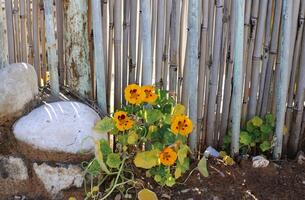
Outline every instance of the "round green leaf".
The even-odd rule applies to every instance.
[[[240,143],[246,145],[250,145],[252,141],[252,139],[249,133],[248,132],[242,131],[240,134]]]
[[[122,160],[121,162],[120,155],[117,153],[112,153],[108,155],[106,163],[109,167],[118,169],[120,167]]]
[[[259,127],[263,124],[263,121],[260,117],[256,116],[252,118],[251,121],[254,126]]]

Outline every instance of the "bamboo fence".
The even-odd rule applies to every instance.
[[[263,116],[267,113],[274,113],[276,120],[274,158],[279,159],[283,153],[294,156],[300,148],[304,147],[305,135],[305,114],[304,110],[305,90],[305,33],[304,28],[305,0],[165,0],[87,0],[6,0],[1,2],[0,25],[0,68],[8,63],[27,62],[34,66],[39,78],[39,87],[49,87],[53,95],[58,95],[62,89],[66,88],[83,98],[95,103],[104,114],[113,112],[125,103],[122,90],[127,84],[134,83],[145,85],[154,84],[175,94],[176,101],[187,106],[188,113],[194,124],[194,130],[190,137],[190,147],[196,152],[202,152],[204,147],[209,145],[217,147],[222,145],[224,137],[232,127],[232,154],[237,154],[240,128],[244,126],[246,121],[254,116]],[[284,125],[288,130],[287,134],[283,134]]]

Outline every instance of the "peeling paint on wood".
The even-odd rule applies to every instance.
[[[64,39],[65,41],[65,62],[67,70],[67,82],[70,87],[84,97],[91,98],[92,94],[91,69],[90,71],[89,51],[88,30],[88,22],[87,18],[88,6],[88,1],[77,0],[69,1],[71,0],[66,0],[64,5],[65,23]]]

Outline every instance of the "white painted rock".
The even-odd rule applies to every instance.
[[[23,110],[24,106],[32,100],[38,93],[37,76],[34,68],[30,64],[22,63],[17,63],[8,65],[0,70],[0,112],[0,118],[12,115],[19,112],[19,111]]]
[[[16,181],[23,181],[28,179],[28,171],[26,166],[23,160],[20,158],[10,156],[8,157],[0,156],[0,178],[6,179],[9,178]]]
[[[46,190],[47,191],[53,196],[57,195],[61,190],[68,189],[72,187],[76,187],[80,188],[82,185],[84,179],[83,176],[81,168],[75,165],[70,165],[66,167],[52,167],[44,163],[40,165],[34,162],[33,167],[35,173],[39,179],[40,179],[44,186]]]
[[[61,101],[43,105],[35,109],[27,115],[19,119],[15,124],[13,128],[13,132],[17,140],[23,142],[41,150],[52,151],[66,153],[73,153],[75,154],[83,152],[93,152],[94,148],[94,139],[98,139],[103,138],[107,140],[107,134],[101,134],[93,132],[93,128],[97,120],[100,120],[99,115],[92,109],[86,105],[78,102],[68,101]]]

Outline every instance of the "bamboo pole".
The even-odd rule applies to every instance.
[[[203,14],[201,29],[200,51],[199,55],[200,55],[199,59],[199,64],[198,85],[198,92],[197,117],[198,121],[197,128],[198,133],[200,137],[200,141],[198,141],[202,144],[199,146],[200,149],[204,141],[205,136],[203,135],[202,128],[204,124],[203,125],[203,120],[204,96],[205,76],[205,70],[207,59],[207,45],[208,25],[208,6],[209,2],[208,0],[204,0],[202,3],[202,16]]]
[[[259,76],[261,65],[263,39],[265,30],[266,17],[267,11],[268,0],[261,0],[260,3],[259,11],[258,26],[256,34],[255,41],[254,49],[252,59],[252,64],[251,83],[250,94],[248,107],[247,114],[247,118],[248,120],[255,116],[256,114],[257,100],[257,96],[259,89]]]
[[[91,89],[92,93],[90,97],[89,98],[93,100],[96,100],[96,73],[94,65],[94,44],[93,40],[92,15],[92,1],[88,1],[87,20],[88,27],[87,31],[89,48],[89,57],[90,75]]]
[[[141,1],[139,0],[138,3],[139,10],[138,15],[138,29],[137,36],[138,34],[137,47],[137,59],[136,64],[137,62],[136,75],[136,83],[140,84],[141,80],[142,64],[142,57],[143,53],[142,48],[143,50],[142,42],[143,44],[141,31],[142,29],[142,18],[140,13],[141,13],[140,5]]]
[[[232,101],[231,113],[232,117],[232,129],[231,152],[231,156],[239,155],[239,145],[240,125],[241,119],[242,99],[242,95],[243,73],[243,56],[239,56],[243,54],[243,40],[239,40],[239,38],[243,38],[244,14],[244,10],[245,2],[242,0],[233,0],[233,5],[235,8],[235,17],[236,21],[235,26],[235,30],[234,51],[235,51],[234,56],[233,82]]]
[[[191,150],[196,153],[198,137],[197,139],[197,108],[198,86],[198,81],[197,83],[199,64],[198,55],[199,33],[199,28],[198,24],[199,16],[199,2],[196,0],[189,0],[188,15],[188,31],[187,44],[186,57],[188,58],[186,61],[185,66],[184,77],[186,81],[183,83],[187,85],[189,101],[189,114],[190,118],[193,122],[193,130],[191,134],[190,133],[190,138],[189,142]]]
[[[169,52],[170,50],[169,66],[169,91],[174,93],[176,92],[177,80],[177,75],[178,66],[177,68],[178,62],[178,24],[179,26],[177,19],[178,19],[177,12],[179,4],[179,1],[177,0],[172,0],[172,5],[170,21],[170,45]]]
[[[53,7],[53,0],[44,0],[44,7],[45,25],[45,29],[46,29],[45,33],[46,41],[46,45],[48,56],[48,68],[50,72],[50,82],[51,94],[55,96],[59,96],[59,87],[58,66],[58,57],[56,54],[56,47],[55,32],[54,17],[53,12],[54,14]]]
[[[111,97],[112,85],[113,81],[112,80],[113,62],[113,41],[114,23],[114,12],[113,14],[114,8],[114,0],[109,0],[109,8],[108,6],[109,12],[109,25],[108,44],[108,58],[107,77],[107,101],[108,111],[112,110],[111,109]]]
[[[122,99],[122,57],[121,50],[122,44],[121,46],[122,38],[122,2],[121,0],[118,0],[114,1],[114,53],[114,66],[115,72],[114,91],[114,95],[115,93],[114,100],[114,108],[117,109],[121,107]]]
[[[269,100],[271,92],[270,88],[272,83],[273,68],[275,60],[277,56],[279,37],[280,24],[281,20],[282,4],[282,0],[279,0],[275,1],[275,9],[274,20],[273,24],[270,49],[269,55],[266,72],[265,82],[263,92],[263,98],[262,102],[261,115],[264,116],[267,112],[268,110]]]
[[[124,7],[123,14],[124,12],[123,18],[124,16],[123,23],[123,63],[123,70],[122,85],[122,89],[126,88],[126,87],[128,83],[128,52],[129,40],[130,22],[129,14],[130,6],[130,1],[128,0],[126,0],[122,3],[124,3]],[[125,103],[125,98],[122,98],[122,101],[124,105]]]
[[[161,74],[162,72],[162,57],[163,51],[160,49],[164,49],[164,27],[165,9],[165,1],[161,0],[158,0],[157,8],[158,6],[157,13],[157,29],[155,55],[156,70],[155,75],[156,79],[156,83],[161,84],[162,78]]]
[[[56,8],[56,18],[57,36],[58,55],[59,74],[60,85],[65,85],[66,75],[66,71],[64,63],[64,56],[63,33],[64,29],[63,24],[63,2],[60,0],[55,0]]]
[[[273,155],[275,159],[280,159],[282,151],[282,143],[284,126],[286,106],[286,100],[288,89],[289,68],[288,68],[290,44],[291,42],[290,38],[291,30],[291,25],[293,6],[293,2],[288,0],[283,0],[283,5],[282,22],[283,24],[281,38],[280,37],[281,42],[281,46],[279,60],[280,60],[279,71],[279,78],[276,84],[276,123],[275,136],[276,134],[275,145]]]
[[[27,31],[27,35],[28,51],[28,63],[33,65],[33,43],[32,26],[32,16],[31,9],[32,11],[31,6],[31,0],[27,0]]]
[[[258,100],[257,105],[256,114],[259,115],[261,114],[262,102],[264,85],[265,83],[266,71],[269,55],[270,48],[271,34],[272,19],[274,12],[273,13],[274,2],[273,0],[269,0],[267,10],[265,36],[264,46],[262,56],[262,62],[260,79],[259,92]]]
[[[20,46],[21,52],[21,61],[23,62],[27,62],[27,49],[26,45],[27,41],[26,40],[26,0],[20,0],[20,22],[21,40],[21,48]]]
[[[8,46],[8,61],[10,64],[15,62],[15,54],[14,37],[14,29],[13,24],[12,7],[12,0],[6,0],[5,3],[6,19],[7,33],[11,33],[9,34],[7,34]]]
[[[246,116],[250,116],[248,115],[250,114],[247,115],[247,111],[249,98],[250,88],[251,75],[252,71],[252,58],[254,50],[254,43],[256,35],[257,23],[258,14],[259,6],[259,0],[252,0],[251,11],[250,24],[251,22],[251,29],[247,53],[248,53],[247,57],[246,72],[245,76],[244,95],[243,100],[242,119],[242,124],[244,124],[246,120]]]
[[[136,47],[137,25],[137,16],[138,12],[137,5],[137,0],[131,0],[130,11],[130,22],[129,47],[129,57],[130,55],[129,62],[129,83],[135,83],[136,75],[136,59],[137,61],[136,52]]]
[[[102,24],[103,28],[102,29],[103,33],[102,34],[103,38],[104,58],[105,73],[106,75],[107,73],[108,57],[107,52],[108,44],[107,46],[108,38],[108,8],[109,0],[103,0],[102,3]],[[107,89],[107,82],[105,82]]]
[[[88,22],[88,1],[75,0],[73,1],[69,1],[65,6],[65,15],[64,19],[66,20],[65,33],[65,62],[67,69],[67,74],[68,84],[70,88],[78,93],[81,97],[86,98],[92,98],[93,94],[92,87],[92,83],[90,78],[91,74],[90,61],[89,53]]]
[[[43,86],[46,86],[47,82],[47,61],[46,43],[45,28],[45,23],[44,8],[43,1],[40,1],[39,6],[39,26],[38,24],[39,30],[39,37],[40,43],[39,41],[40,46],[39,50],[40,50],[41,59],[40,60],[41,72],[42,82]]]
[[[5,34],[4,21],[2,5],[0,4],[1,5],[0,8],[0,46],[2,47],[0,51],[0,69],[4,67],[5,67],[6,64],[7,66],[7,49],[5,47],[5,37],[6,39]]]
[[[218,82],[219,77],[218,77],[220,65],[221,42],[222,38],[222,30],[223,22],[222,24],[223,12],[223,0],[218,0],[216,5],[215,32],[214,40],[213,53],[213,60],[210,72],[209,91],[207,122],[207,145],[214,145],[213,141],[215,137],[215,123],[216,117],[215,113],[216,103],[217,88]]]
[[[19,14],[20,10],[19,8],[19,4],[18,0],[13,0],[13,18],[14,30],[15,38],[14,36],[15,47],[15,51],[16,61],[19,62],[21,61],[21,56],[20,39],[20,35],[19,20],[20,16]]]
[[[221,121],[222,113],[221,108],[223,108],[223,104],[224,102],[222,101],[224,86],[225,77],[225,73],[226,67],[229,65],[226,65],[226,52],[227,48],[228,32],[228,21],[230,12],[231,0],[226,0],[228,1],[224,1],[224,14],[223,19],[222,42],[221,47],[220,62],[219,81],[218,85],[219,85],[217,92],[217,96],[216,103],[217,101],[216,114],[216,120],[215,131],[216,137],[214,137],[214,145],[217,146],[219,141],[219,137],[220,133],[219,133],[221,125]]]
[[[285,123],[286,126],[288,131],[287,132],[284,136],[283,147],[283,152],[285,153],[287,152],[287,148],[288,140],[290,135],[293,115],[294,108],[293,105],[293,100],[295,95],[296,77],[298,69],[301,49],[300,51],[303,29],[304,17],[305,7],[305,3],[302,2],[301,7],[300,5],[300,1],[299,0],[295,1],[294,0],[293,13],[293,22],[292,26],[293,26],[292,30],[293,32],[291,38],[292,36],[292,41],[291,50],[292,54],[291,58],[289,62],[291,70],[290,75],[290,79],[288,93],[287,107]]]
[[[223,111],[221,119],[220,132],[219,141],[218,146],[222,146],[224,137],[227,132],[228,125],[229,121],[230,108],[232,91],[232,76],[233,72],[234,56],[234,47],[233,49],[235,37],[234,33],[235,29],[234,30],[235,24],[235,7],[231,5],[230,14],[230,18],[229,35],[228,39],[230,40],[228,42],[229,46],[227,52],[227,57],[226,64],[227,62],[225,85],[223,101]]]
[[[102,14],[102,8],[101,1],[99,0],[92,0],[92,13],[94,40],[94,65],[96,69],[96,73],[97,93],[97,101],[99,106],[101,110],[107,113],[107,105],[106,88],[105,79],[106,75],[105,72],[106,72],[105,68],[104,55],[103,35]]]
[[[36,71],[38,79],[38,85],[41,86],[41,73],[40,62],[39,45],[39,33],[38,26],[39,6],[39,2],[37,1],[33,1],[33,11],[32,9],[33,17],[33,40],[34,58],[34,67]]]
[[[152,74],[153,70],[152,61],[152,33],[151,29],[152,29],[151,7],[150,0],[141,0],[140,7],[141,7],[141,11],[140,15],[142,19],[141,22],[141,32],[143,44],[143,55],[142,80],[142,85],[151,85],[152,83]]]

